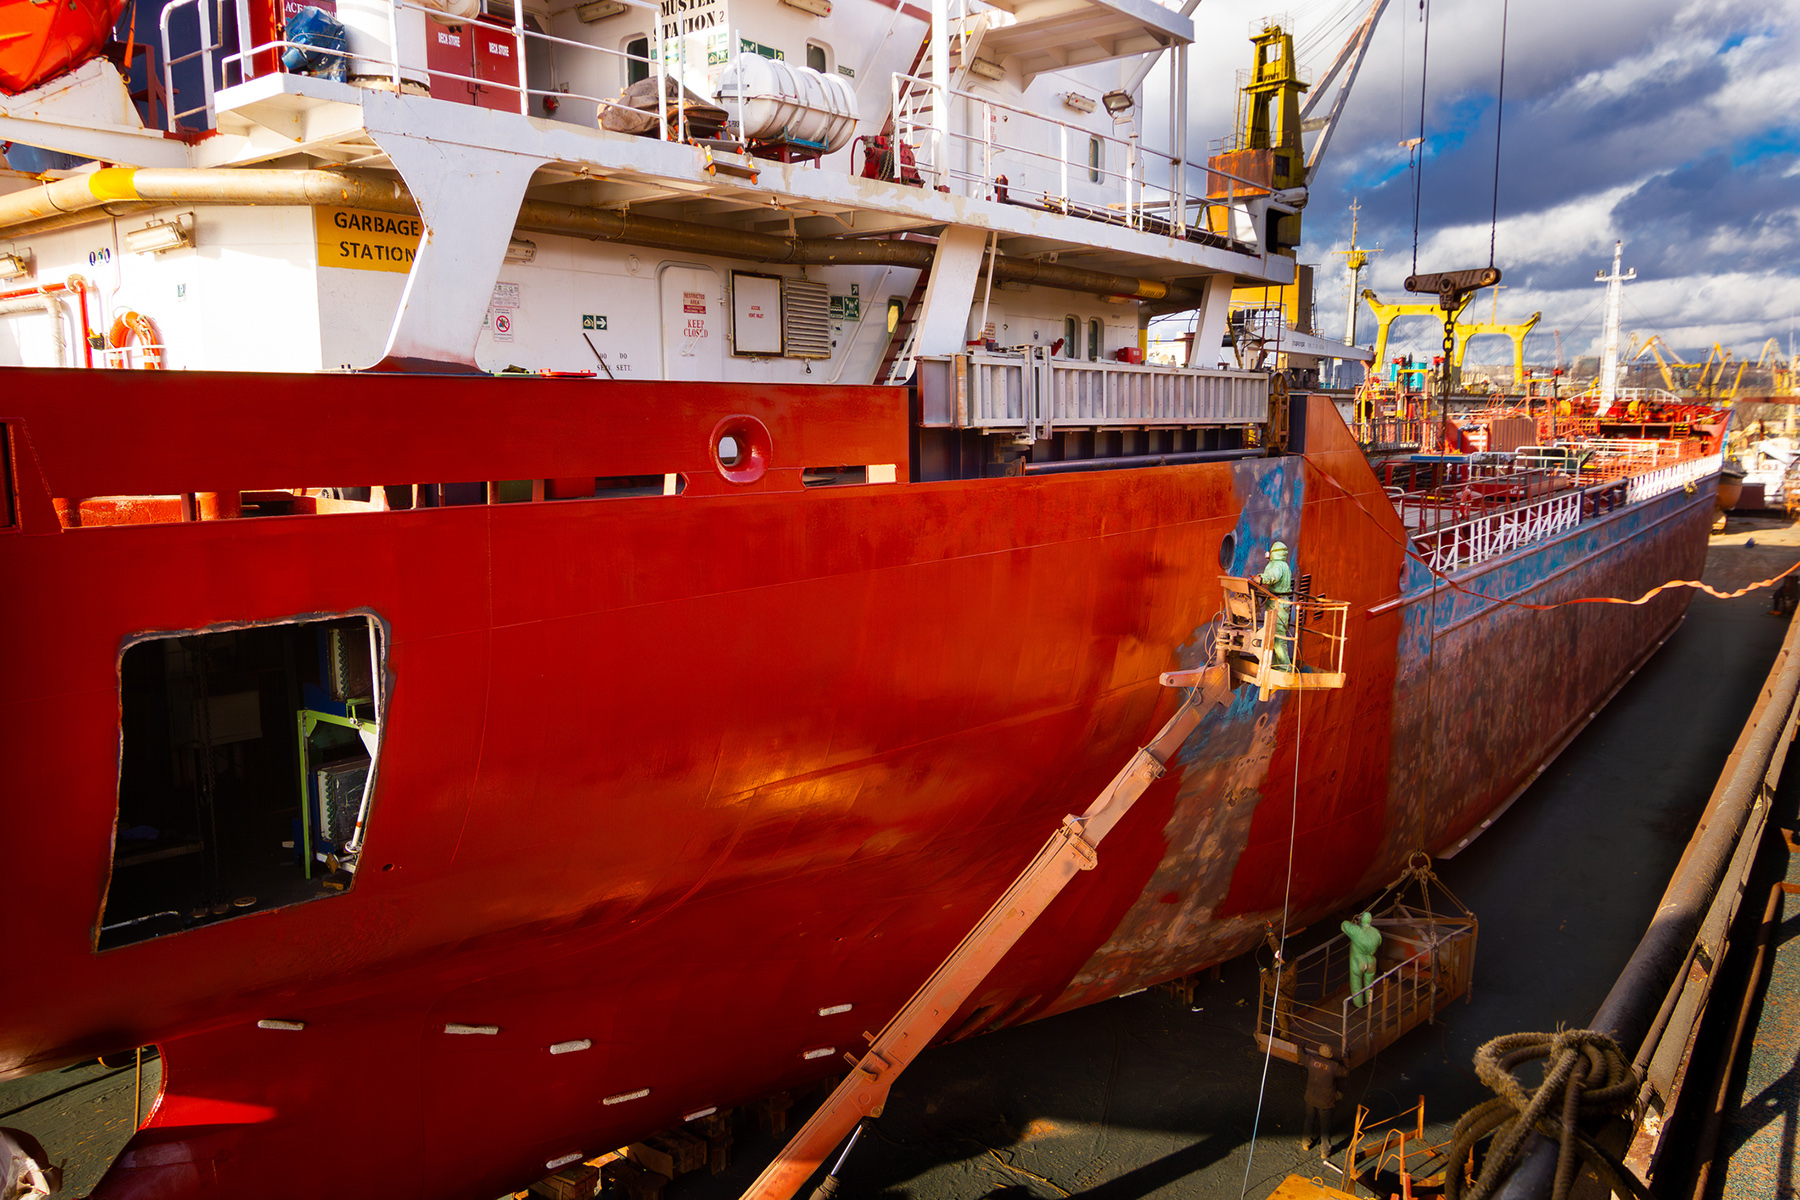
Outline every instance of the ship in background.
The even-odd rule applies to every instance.
[[[1627,439],[1599,413],[1528,413],[1539,454],[1368,454],[1332,404],[1227,362],[1232,288],[1292,285],[1305,192],[1384,3],[1376,1],[1308,96],[1286,30],[1260,24],[1232,143],[1204,162],[1186,155],[1188,14],[1139,0],[917,6],[873,0],[551,6],[339,0],[335,13],[176,2],[139,8],[134,34],[0,102],[0,136],[62,159],[0,193],[0,418],[5,460],[0,836],[14,853],[5,916],[14,936],[0,1072],[14,1075],[152,1042],[164,1053],[163,1092],[96,1196],[314,1196],[377,1177],[396,1195],[491,1197],[581,1158],[834,1073],[952,949],[1066,813],[1080,811],[1170,712],[1159,675],[1212,657],[1222,580],[1256,577],[1281,541],[1304,593],[1345,602],[1340,687],[1238,689],[1212,710],[1107,845],[950,1020],[949,1038],[1006,1027],[1192,973],[1381,887],[1417,851],[1454,852],[1495,818],[1680,621],[1686,596],[1535,612],[1502,602],[1633,595],[1700,570],[1717,466],[1718,423],[1673,410]],[[1197,317],[1180,366],[1143,362],[1146,322],[1185,309]]]

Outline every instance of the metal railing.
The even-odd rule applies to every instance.
[[[957,356],[923,356],[918,360],[924,423],[996,431],[1015,430],[1023,440],[1035,441],[1061,429],[1085,429],[1256,425],[1268,420],[1268,376],[1262,373],[1058,359],[1041,346],[1018,352],[975,351]]]
[[[1423,421],[1419,418],[1389,417],[1379,417],[1356,421],[1353,426],[1354,435],[1359,444],[1366,449],[1388,449],[1420,446],[1421,442]]]
[[[216,5],[222,10],[224,0],[173,0],[160,12],[159,27],[162,54],[166,123],[170,133],[179,130],[181,118],[205,113],[204,129],[215,126],[214,100],[219,72],[224,71],[216,57],[223,48],[222,33],[215,39],[212,9]],[[202,103],[184,109],[176,110],[175,67],[197,60],[201,71]],[[181,10],[190,6],[195,10],[198,48],[177,56],[173,53],[171,26],[174,17]],[[247,20],[241,3],[237,21],[241,36]]]
[[[1120,137],[953,87],[941,98],[928,78],[897,72],[889,82],[896,141],[917,147],[917,168],[934,185],[962,195],[1021,203],[1082,218],[1263,255],[1262,210],[1275,202],[1257,182],[1143,146],[1135,133]],[[216,127],[216,92],[225,87],[284,71],[279,58],[290,49],[347,64],[347,73],[363,78],[385,78],[394,90],[454,83],[511,95],[508,107],[532,116],[534,104],[593,104],[596,114],[620,105],[617,98],[533,85],[527,63],[529,48],[593,53],[639,65],[667,97],[669,77],[683,73],[654,48],[645,56],[529,28],[524,5],[514,4],[510,27],[470,20],[465,27],[508,39],[513,70],[499,77],[448,70],[423,62],[402,61],[401,13],[441,17],[441,11],[412,0],[396,0],[388,6],[389,49],[377,57],[288,40],[284,32],[256,43],[247,0],[173,0],[161,15],[165,89],[173,96],[176,68],[198,62],[201,102],[167,112],[168,128],[195,116],[208,128]],[[686,140],[686,96],[678,86],[674,100],[657,108],[658,136]],[[172,17],[191,5],[196,13],[199,49],[173,54]],[[941,101],[966,103],[968,118],[960,129],[934,123],[927,112]],[[1009,163],[1022,163],[1034,180],[998,183]],[[653,0],[621,0],[657,19]],[[952,145],[968,149],[967,167],[952,166]],[[1090,141],[1102,147],[1097,162],[1088,160]],[[234,4],[235,23],[222,20],[227,2]],[[741,131],[743,103],[739,100],[736,127]],[[732,47],[744,44],[734,28]]]
[[[1346,1063],[1355,1066],[1433,1016],[1452,999],[1466,993],[1471,982],[1476,930],[1473,922],[1409,911],[1404,918],[1380,917],[1375,923],[1383,932],[1382,956],[1400,958],[1360,993],[1349,990],[1349,943],[1341,935],[1297,958],[1277,976],[1265,970],[1259,1001],[1257,1040],[1266,1047],[1270,1029],[1285,1046],[1281,1057],[1301,1058],[1312,1047],[1325,1043]]]
[[[1448,524],[1414,536],[1414,543],[1421,557],[1436,571],[1446,572],[1489,559],[1555,536],[1577,526],[1582,518],[1582,492],[1568,491],[1557,495]]]
[[[1713,454],[1702,458],[1690,459],[1633,476],[1627,482],[1627,502],[1632,503],[1692,485],[1719,472],[1723,462],[1722,454]]]
[[[532,100],[554,99],[559,106],[566,101],[584,101],[594,104],[597,112],[607,107],[624,107],[617,99],[549,88],[532,88],[529,78],[527,56],[531,43],[585,51],[643,66],[648,76],[659,80],[661,94],[666,95],[669,72],[661,55],[638,55],[604,46],[565,38],[527,27],[523,5],[515,5],[510,28],[473,20],[465,23],[465,28],[510,38],[509,55],[515,62],[516,76],[508,79],[461,74],[424,63],[403,65],[397,52],[387,57],[375,57],[279,39],[249,45],[242,31],[248,26],[240,19],[239,49],[221,60],[220,75],[235,72],[240,79],[285,72],[277,66],[273,71],[255,69],[263,55],[273,60],[288,49],[303,49],[309,54],[341,59],[352,65],[350,73],[366,77],[385,76],[396,92],[406,87],[410,76],[424,75],[429,81],[452,81],[513,94],[518,112],[529,116]],[[389,45],[399,45],[398,13],[407,10],[424,14],[428,20],[442,11],[406,0],[394,0],[389,9]],[[685,96],[678,90],[675,104],[678,128],[685,126]],[[668,138],[667,104],[659,108],[659,134]],[[620,0],[628,6],[656,11],[646,0]],[[212,114],[212,74],[207,77],[209,122]],[[202,3],[206,0],[176,0],[176,4]]]
[[[1268,190],[1250,179],[1191,163],[1143,146],[1135,134],[1122,138],[951,86],[943,98],[930,79],[897,72],[889,82],[895,140],[914,147],[914,168],[935,186],[968,197],[1033,202],[1048,209],[1184,239],[1192,234],[1262,251],[1259,220],[1252,203]],[[931,117],[952,100],[964,102],[970,114],[966,129],[940,128]],[[1002,156],[1034,166],[1047,177],[1040,187],[1006,178]],[[1085,177],[1085,183],[1111,196],[1097,206],[1078,201],[1073,186]],[[958,145],[979,159],[979,169],[959,168],[950,162]],[[1227,194],[1223,200],[1206,198],[1209,177],[1224,181]],[[1026,144],[1029,133],[1041,133],[1054,149]],[[1098,164],[1084,156],[1091,141],[1102,146]],[[1000,135],[1002,123],[1016,130],[1011,138]]]

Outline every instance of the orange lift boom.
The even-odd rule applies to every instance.
[[[849,1074],[742,1196],[742,1200],[789,1200],[861,1120],[879,1115],[895,1079],[946,1025],[966,999],[1076,874],[1097,866],[1097,846],[1148,787],[1165,773],[1165,765],[1213,704],[1229,705],[1232,695],[1232,667],[1217,660],[1203,669],[1164,673],[1162,684],[1192,688],[1183,703],[1150,743],[1139,750],[1080,816],[1066,816],[1032,861],[961,942],[877,1036]]]

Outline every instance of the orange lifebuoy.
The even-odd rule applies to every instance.
[[[159,370],[164,368],[163,349],[155,326],[149,318],[133,310],[125,310],[115,318],[108,335],[108,345],[115,350],[128,352],[134,337],[141,360],[139,364],[140,369]],[[122,365],[128,361],[128,353],[122,353],[116,356]]]

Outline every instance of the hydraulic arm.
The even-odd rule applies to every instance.
[[[1231,702],[1231,667],[1220,661],[1199,670],[1163,674],[1164,685],[1192,687],[1181,706],[1148,745],[1139,750],[1080,816],[1068,815],[1021,874],[873,1041],[851,1072],[749,1188],[742,1200],[789,1200],[861,1119],[878,1115],[896,1078],[943,1028],[977,986],[1078,872],[1096,867],[1098,845],[1148,787],[1165,773],[1167,763],[1212,705]]]

